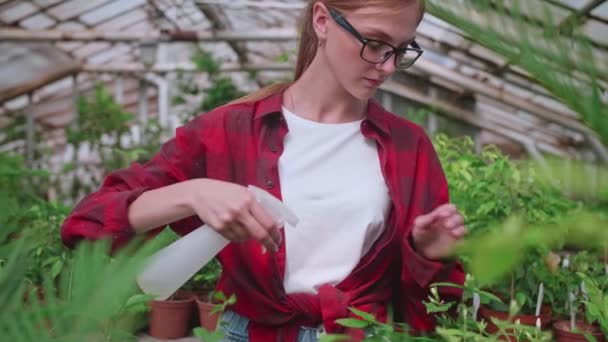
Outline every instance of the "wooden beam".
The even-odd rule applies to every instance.
[[[150,70],[145,69],[141,64],[116,64],[105,66],[85,65],[82,71],[99,73],[136,74],[154,73],[163,74],[173,72],[180,70],[188,72],[199,72],[192,63],[168,64],[158,65]],[[284,63],[248,65],[243,66],[234,64],[224,64],[221,69],[226,72],[249,71],[280,71],[291,72],[294,66]],[[559,140],[559,136],[554,134],[548,133],[547,139],[542,139],[546,142],[550,141],[555,142]],[[509,127],[516,129],[516,121],[513,120]],[[433,84],[432,80],[426,82]],[[521,134],[527,134],[524,130]],[[504,128],[509,128],[505,126]]]
[[[438,78],[442,78],[455,83],[466,89],[475,93],[481,94],[520,109],[533,113],[538,116],[545,119],[559,124],[563,126],[584,132],[588,131],[588,128],[579,121],[572,118],[568,112],[545,107],[541,104],[536,103],[510,92],[504,86],[494,86],[495,81],[504,84],[506,82],[495,77],[480,73],[475,74],[470,77],[426,59],[420,59],[413,67],[418,68],[424,72]]]
[[[237,7],[235,8],[250,7],[264,9],[273,9],[296,10],[300,10],[305,7],[305,3],[289,3],[274,1],[252,1],[238,0],[234,1],[216,0],[197,0],[194,2],[198,5],[220,5],[223,7]]]
[[[35,145],[36,135],[35,118],[33,112],[28,110],[25,114],[26,116],[26,153],[25,157],[26,161],[26,165],[30,168],[34,168],[33,167],[35,152]],[[31,105],[33,96],[33,94],[29,92],[28,97],[28,105]]]
[[[196,3],[196,5],[203,13],[211,23],[214,30],[217,31],[225,30],[230,29],[225,23],[229,22],[228,18],[223,17],[215,10],[210,6],[200,3]],[[239,64],[244,65],[250,62],[247,53],[246,45],[244,43],[232,41],[228,41],[227,44],[230,46],[237,56]],[[258,86],[263,86],[259,80],[255,80]]]
[[[462,108],[451,102],[444,99],[433,99],[431,95],[426,94],[416,89],[391,81],[387,81],[381,87],[382,90],[390,92],[396,95],[412,99],[414,101],[425,104],[433,108],[437,108],[452,118],[489,131],[498,135],[517,142],[523,145],[528,144],[535,144],[542,151],[563,157],[570,154],[557,146],[544,143],[538,143],[524,134],[499,127],[482,119],[475,113],[469,110]]]
[[[567,127],[571,127],[580,130],[587,128],[572,117],[568,111],[561,112],[530,101],[507,91],[502,87],[491,86],[492,81],[487,74],[480,74],[469,77],[425,59],[420,59],[413,67],[425,73],[452,83],[471,91],[480,93],[496,100],[530,112],[549,120],[557,122]],[[194,72],[198,71],[192,63],[166,64],[154,66],[151,70],[145,69],[142,65],[135,63],[100,65],[83,65],[82,72],[137,74],[150,71],[157,73],[176,72],[174,71]],[[238,71],[293,71],[293,66],[286,63],[274,63],[272,64],[247,64],[242,66],[237,64],[222,64],[222,70],[227,72]]]
[[[81,72],[118,74],[138,74],[150,72],[156,73],[187,72],[200,72],[193,63],[184,62],[186,63],[172,63],[158,64],[147,70],[143,65],[136,63],[110,64],[106,65],[98,65],[86,64],[81,68]],[[224,63],[221,67],[221,71],[228,72],[255,71],[293,71],[293,66],[285,63],[251,64],[241,65],[237,63]]]
[[[169,121],[169,109],[170,105],[169,94],[169,83],[164,77],[153,74],[146,74],[145,79],[152,83],[156,85],[157,91],[157,100],[158,102],[157,107],[158,115],[158,119],[160,126],[164,128],[168,127]]]
[[[240,32],[228,30],[222,30],[213,32],[207,31],[184,31],[180,30],[143,32],[139,31],[132,32],[126,31],[103,31],[103,32],[92,30],[69,31],[53,30],[28,30],[9,28],[0,29],[0,41],[34,42],[49,41],[55,42],[62,41],[81,41],[85,42],[94,41],[119,42],[178,42],[182,41],[199,42],[211,41],[215,42],[220,41],[290,41],[298,39],[297,32],[293,29],[273,29],[253,30],[246,32]]]
[[[565,127],[579,132],[583,134],[600,159],[608,165],[608,149],[603,145],[595,132],[579,121],[570,117],[568,112],[561,111],[538,104],[508,91],[503,87],[493,86],[489,75],[473,75],[473,78],[459,73],[451,69],[439,65],[429,60],[424,59],[420,59],[414,66],[436,77],[444,78],[449,81],[455,82],[466,89],[478,94],[482,94],[495,100],[504,103],[531,113],[534,115]],[[501,79],[497,81],[505,83]]]
[[[577,120],[572,118],[569,112],[560,112],[529,100],[508,91],[503,87],[492,86],[493,80],[486,74],[469,77],[425,59],[420,59],[414,67],[422,72],[455,84],[470,91],[482,94],[495,100],[529,112],[542,118],[581,132],[587,132],[588,128]],[[142,65],[134,64],[114,64],[105,66],[87,65],[83,66],[82,71],[89,72],[104,73],[133,74],[142,73],[150,71],[157,73],[175,72],[179,70],[187,72],[199,72],[192,63],[168,64],[158,65],[147,71]],[[276,63],[272,64],[250,64],[241,66],[237,64],[222,64],[222,70],[226,72],[247,71],[293,71],[293,66],[286,63]]]
[[[473,52],[470,47],[462,46],[449,39],[437,39],[431,35],[426,35],[421,29],[417,36],[417,42],[422,46],[435,47],[435,52],[448,55],[449,51],[453,53],[449,56],[461,64],[478,69],[481,68],[468,60],[471,59],[475,62],[484,65],[488,72],[500,77],[507,67],[509,72],[533,84],[537,85],[536,80],[527,73],[523,73],[517,70],[516,65],[512,65],[508,63],[499,64],[495,61]],[[440,26],[431,20],[425,22],[426,24],[437,27],[438,29],[447,31],[451,34],[455,34],[461,36],[466,40],[480,47],[485,48],[485,47],[474,42],[470,38],[454,29],[447,28]],[[587,75],[577,72],[575,67],[561,70],[566,74],[572,73],[571,77],[582,82],[588,83],[592,82]],[[518,82],[514,82],[516,85],[536,94],[541,94],[538,90],[534,89],[529,85]],[[599,82],[605,87],[608,80],[600,77]],[[461,54],[464,56],[454,56],[453,51]]]

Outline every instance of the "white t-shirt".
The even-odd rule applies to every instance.
[[[283,202],[301,219],[296,228],[285,225],[286,247],[286,266],[284,284],[287,293],[315,293],[322,284],[336,284],[348,276],[384,230],[390,206],[388,190],[381,169],[376,143],[362,135],[360,128],[362,120],[347,123],[327,124],[304,119],[283,107],[283,112],[289,131],[285,138],[283,152],[279,160],[279,172]]]

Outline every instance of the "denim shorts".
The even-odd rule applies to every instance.
[[[250,320],[232,311],[227,311],[222,315],[221,326],[225,334],[223,342],[249,342],[247,327]],[[317,342],[319,339],[319,335],[322,333],[323,329],[321,328],[301,327],[298,334],[298,342]]]

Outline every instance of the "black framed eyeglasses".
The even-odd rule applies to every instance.
[[[400,70],[404,70],[412,66],[421,55],[423,51],[415,41],[411,42],[408,47],[402,48],[395,47],[389,43],[364,37],[349,23],[339,11],[333,8],[328,8],[330,14],[336,23],[350,33],[363,44],[360,52],[360,56],[364,61],[375,64],[381,64],[388,60],[391,56],[395,55],[395,67]]]

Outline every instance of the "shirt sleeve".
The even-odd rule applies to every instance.
[[[126,243],[136,234],[128,219],[128,208],[141,194],[147,191],[190,179],[205,177],[205,154],[206,148],[203,142],[206,131],[206,114],[203,114],[185,125],[177,129],[175,137],[162,145],[161,149],[151,160],[144,164],[134,164],[128,168],[115,171],[109,174],[105,179],[101,187],[81,200],[66,219],[61,228],[61,236],[65,246],[72,247],[79,241],[83,239],[94,240],[104,238],[111,238],[113,250]],[[172,229],[193,229],[202,224],[197,217],[190,217],[172,224]]]
[[[415,330],[429,331],[433,329],[435,324],[433,318],[427,314],[423,302],[429,295],[429,285],[434,282],[450,282],[463,285],[465,274],[461,264],[456,261],[446,262],[432,261],[423,257],[414,250],[411,243],[411,233],[414,219],[418,216],[429,212],[442,204],[449,203],[448,184],[438,157],[429,138],[425,134],[419,145],[416,164],[416,178],[413,196],[414,200],[410,208],[406,222],[408,234],[404,234],[401,246],[402,266],[400,282],[400,287],[402,312],[407,323]],[[460,300],[461,290],[454,288],[442,287],[438,289],[441,297],[444,301]]]

